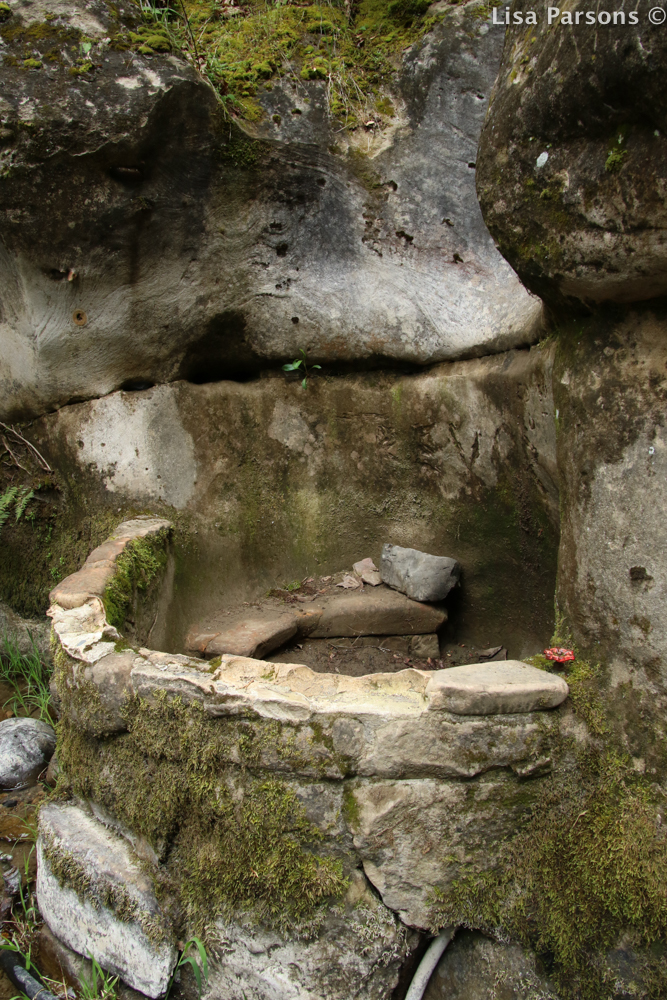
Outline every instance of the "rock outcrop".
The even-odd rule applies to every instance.
[[[37,415],[75,399],[100,397],[119,387],[153,384],[183,377],[198,382],[242,375],[292,359],[303,348],[312,361],[425,363],[503,350],[535,340],[541,311],[493,246],[477,205],[474,186],[476,144],[500,56],[502,36],[468,9],[454,10],[406,55],[397,84],[401,112],[383,140],[362,139],[349,147],[324,112],[325,83],[285,76],[260,94],[263,119],[243,129],[227,119],[213,89],[182,59],[172,54],[145,54],[129,45],[128,31],[137,28],[138,9],[128,4],[72,3],[66,10],[54,0],[11,0],[11,16],[0,25],[2,42],[2,168],[0,270],[2,279],[0,416]],[[90,51],[82,65],[79,46],[85,38]]]
[[[665,512],[667,508],[667,446],[664,415],[667,396],[667,315],[663,304],[643,308],[626,313],[608,310],[591,321],[572,323],[561,335],[554,378],[559,427],[558,447],[561,472],[562,517],[557,599],[581,649],[587,650],[592,662],[602,661],[598,682],[613,707],[614,720],[639,769],[663,774],[667,703],[667,618],[664,599],[667,581],[662,553],[667,543]]]
[[[517,659],[540,651],[552,628],[558,512],[554,409],[551,394],[552,346],[444,365],[414,376],[371,373],[309,380],[308,388],[276,378],[195,386],[183,381],[143,391],[114,393],[99,400],[68,406],[34,424],[30,433],[65,479],[65,511],[73,510],[98,533],[99,518],[148,509],[177,521],[175,581],[178,596],[157,622],[150,642],[162,649],[180,650],[191,624],[205,621],[221,609],[308,575],[332,573],[370,553],[378,563],[384,542],[453,555],[465,568],[462,586],[449,595],[450,616],[461,642],[473,642],[482,649],[502,642]],[[27,529],[7,534],[0,560],[22,558],[33,537]],[[40,572],[45,551],[39,547],[34,573]],[[42,571],[53,587],[50,564]]]
[[[527,287],[559,310],[607,301],[634,302],[667,294],[667,207],[667,103],[663,82],[667,66],[667,35],[662,24],[652,24],[647,9],[598,11],[578,2],[565,6],[552,24],[544,11],[536,25],[513,24],[508,28],[502,63],[480,142],[476,185],[484,217],[496,243]],[[525,18],[532,4],[518,0],[511,9]]]
[[[9,718],[0,722],[0,789],[7,790],[20,789],[36,782],[38,775],[45,770],[55,750],[56,742],[55,733],[52,726],[40,720],[29,718]]]

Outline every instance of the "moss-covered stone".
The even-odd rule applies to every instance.
[[[57,795],[76,794],[99,803],[129,829],[144,836],[160,854],[165,854],[165,875],[177,893],[188,929],[203,934],[218,916],[230,917],[237,910],[248,908],[257,920],[293,931],[316,919],[319,905],[342,893],[346,885],[340,860],[314,854],[322,834],[307,820],[291,786],[273,775],[254,773],[242,765],[256,761],[258,726],[212,720],[199,709],[160,699],[153,708],[135,699],[127,709],[128,733],[104,740],[94,740],[65,717],[60,725],[58,757],[63,773],[59,779]],[[230,765],[232,745],[241,753],[241,761]],[[265,738],[275,738],[275,725],[268,723]]]

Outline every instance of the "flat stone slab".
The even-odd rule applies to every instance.
[[[377,586],[372,589],[330,596],[308,607],[312,615],[322,609],[316,627],[307,631],[311,638],[342,637],[353,637],[359,635],[402,635],[434,633],[447,619],[446,610],[411,600],[402,594],[383,586]]]
[[[55,732],[51,726],[42,721],[29,718],[11,718],[0,722],[0,789],[21,789],[35,782],[40,772],[46,768],[55,750],[56,744]]]
[[[118,975],[133,988],[154,999],[164,994],[178,955],[149,879],[127,841],[109,830],[78,806],[45,804],[40,811],[37,850],[37,894],[40,911],[52,932],[70,948],[84,956],[92,955],[104,969]],[[164,940],[154,943],[146,933],[149,928],[164,928]],[[61,858],[67,863],[59,866],[60,882],[51,867],[53,858]],[[80,875],[78,884],[67,884],[68,871]],[[123,920],[116,914],[114,904],[123,909]]]
[[[448,618],[444,608],[415,601],[381,584],[353,591],[339,590],[334,585],[325,592],[291,603],[272,597],[264,599],[250,609],[235,608],[220,612],[212,618],[191,628],[185,642],[186,651],[210,658],[227,653],[241,656],[260,658],[283,645],[296,635],[312,638],[355,638],[361,636],[404,636],[433,634]]]
[[[431,708],[443,710],[462,715],[478,715],[522,713],[553,708],[562,703],[568,695],[569,689],[565,680],[558,676],[515,660],[507,660],[456,667],[434,672]]]
[[[200,652],[209,657],[228,653],[243,656],[260,658],[282,645],[297,633],[297,616],[288,612],[282,614],[273,615],[261,614],[245,619],[214,635],[196,635],[188,637],[186,648],[189,652]]]

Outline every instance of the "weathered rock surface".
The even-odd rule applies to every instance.
[[[34,783],[40,772],[46,768],[55,750],[56,742],[55,732],[51,726],[42,721],[29,718],[10,718],[0,722],[0,789],[20,789]]]
[[[307,392],[278,378],[240,384],[228,382],[197,386],[181,382],[140,392],[125,392],[62,409],[34,425],[35,443],[87,499],[81,524],[104,502],[128,511],[148,508],[173,519],[173,507],[183,511],[173,600],[155,625],[150,645],[177,651],[190,627],[221,609],[306,576],[332,574],[367,553],[377,561],[386,538],[425,551],[450,553],[466,568],[461,586],[449,600],[459,641],[483,648],[502,642],[518,659],[539,652],[552,630],[558,514],[554,408],[551,392],[552,345],[539,349],[444,365],[418,376],[371,374],[309,381]]]
[[[389,586],[400,591],[415,601],[442,601],[458,581],[461,573],[460,563],[450,557],[436,556],[413,549],[385,543],[382,550],[380,569],[383,582]]]
[[[469,785],[462,782],[443,782],[431,779],[367,782],[351,787],[355,803],[354,846],[363,860],[364,872],[379,892],[385,905],[396,911],[404,922],[411,926],[427,929],[430,924],[433,888],[437,886],[442,892],[468,865],[477,867],[483,856],[491,857],[496,846],[511,835],[539,794],[535,785],[528,790],[512,776],[491,772]],[[448,861],[443,860],[445,844]]]
[[[217,928],[224,947],[224,959],[212,972],[209,989],[211,996],[229,998],[245,995],[248,1000],[342,1000],[352,996],[365,1000],[383,1000],[390,995],[397,982],[400,965],[416,942],[416,935],[407,931],[393,913],[378,900],[361,873],[354,871],[343,904],[330,910],[320,934],[311,941],[293,941],[276,932],[246,927],[241,923],[220,923]]]
[[[346,156],[337,123],[327,123],[322,82],[281,81],[260,96],[267,116],[248,136],[227,122],[213,92],[186,62],[172,55],[146,56],[108,44],[123,25],[135,26],[138,9],[77,1],[65,8],[54,0],[12,2],[12,20],[3,26],[6,56],[1,67],[4,177],[2,189],[3,358],[0,373],[1,416],[41,413],[75,398],[102,396],[126,384],[165,382],[179,376],[199,381],[235,376],[293,358],[301,348],[319,362],[388,358],[420,364],[506,349],[535,339],[540,309],[493,246],[477,204],[474,187],[474,152],[500,55],[502,36],[465,10],[456,10],[406,56],[398,85],[404,125],[364,155],[365,146]],[[23,65],[26,30],[41,30],[57,58],[30,72]],[[92,43],[93,74],[70,75],[83,35]]]
[[[121,523],[110,538],[90,553],[81,570],[67,577],[52,590],[50,597],[52,603],[70,609],[80,607],[92,597],[102,597],[107,586],[115,574],[115,561],[131,541],[169,530],[172,526],[168,520],[147,516],[142,516]]]
[[[199,651],[209,656],[216,656],[223,653],[232,653],[237,655],[259,658],[282,645],[297,633],[297,617],[289,612],[269,617],[268,615],[251,617],[212,636],[194,636],[186,646],[189,651]]]
[[[555,379],[556,403],[559,410],[559,449],[563,503],[557,601],[574,631],[574,639],[593,664],[602,661],[606,666],[597,679],[611,701],[613,715],[640,770],[663,774],[667,708],[667,568],[661,554],[667,548],[667,441],[664,417],[667,394],[667,310],[657,303],[653,308],[607,311],[595,319],[570,325],[561,337]]]
[[[150,881],[125,840],[109,830],[77,806],[49,804],[42,807],[39,821],[37,893],[40,911],[53,933],[70,948],[82,955],[92,954],[104,969],[122,977],[129,985],[152,998],[156,998],[165,992],[177,956],[170,930],[157,901]]]
[[[627,10],[606,24],[585,3],[576,2],[561,10],[559,25],[540,15],[536,26],[512,25],[507,30],[502,63],[481,137],[477,161],[477,187],[484,218],[498,246],[526,286],[560,309],[565,303],[631,302],[667,294],[667,210],[664,192],[667,184],[667,100],[662,82],[667,68],[667,35],[662,24],[652,24],[645,10],[637,11],[639,21],[631,25]],[[533,8],[527,0],[518,0],[512,10],[525,13]]]
[[[460,930],[440,961],[430,981],[423,1000],[513,1000],[558,1000],[558,996],[548,978],[538,966],[536,956],[517,945],[497,942],[477,932]]]
[[[434,705],[457,714],[468,715],[527,712],[555,707],[564,701],[568,693],[568,685],[561,677],[516,661],[507,661],[456,667],[437,672],[437,696],[434,689]]]

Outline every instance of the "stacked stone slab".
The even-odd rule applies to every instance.
[[[121,644],[105,618],[103,593],[91,593],[85,571],[55,590],[53,596],[80,594],[80,604],[64,607],[56,600],[49,611],[57,641],[57,669],[64,724],[90,743],[92,770],[96,748],[127,740],[128,710],[139,705],[144,717],[173,704],[196,725],[212,723],[223,737],[225,764],[237,796],[252,796],[256,777],[288,790],[319,837],[317,853],[337,863],[345,877],[331,897],[322,901],[307,936],[255,919],[248,909],[208,914],[209,933],[224,946],[224,962],[214,963],[209,996],[221,999],[245,994],[263,1000],[347,1000],[351,994],[373,1000],[390,997],[402,962],[416,944],[415,931],[429,928],[432,891],[446,891],[462,865],[481,871],[493,865],[497,850],[548,778],[551,740],[559,723],[554,709],[568,696],[563,679],[515,661],[438,671],[411,670],[359,677],[315,673],[300,664],[273,664],[227,653],[212,662]],[[163,891],[170,842],[150,843],[127,820],[122,799],[110,794],[53,803],[41,814],[39,894],[43,914],[55,935],[76,951],[86,947],[101,964],[153,998],[161,993],[176,958],[175,941],[182,899]],[[164,522],[123,524],[116,536],[164,532]],[[159,735],[164,754],[177,753],[181,733],[174,726]],[[144,807],[147,812],[161,789],[146,786]],[[244,764],[249,739],[253,746],[252,777]],[[67,780],[67,751],[60,762]]]

